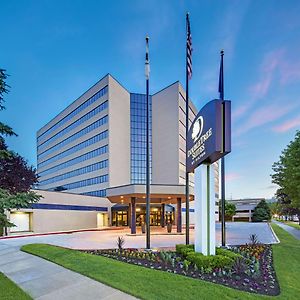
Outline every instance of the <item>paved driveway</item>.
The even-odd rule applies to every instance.
[[[69,234],[64,234],[43,236],[16,238],[4,240],[0,240],[0,246],[1,243],[12,246],[19,246],[31,243],[46,243],[70,248],[77,249],[96,249],[115,248],[117,247],[116,242],[118,236],[123,236],[125,239],[125,247],[136,248],[141,248],[145,247],[145,235],[129,236],[129,229],[125,229],[123,230],[95,231],[89,232],[80,232]],[[227,244],[232,245],[248,243],[250,234],[256,234],[261,242],[271,244],[277,241],[272,231],[267,223],[227,223]],[[165,235],[166,229],[162,232],[162,230],[157,228],[153,230],[154,235],[151,235],[151,247],[173,247],[179,243],[185,243],[185,235]],[[220,245],[221,227],[220,223],[216,223],[216,232],[217,244]],[[194,242],[194,230],[191,230],[191,242]]]

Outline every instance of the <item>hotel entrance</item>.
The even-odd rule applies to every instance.
[[[150,226],[163,226],[167,223],[173,223],[175,218],[174,214],[175,208],[171,205],[165,205],[163,210],[161,205],[151,205],[150,214]],[[112,207],[112,226],[129,226],[129,211],[130,209],[129,204],[117,204]],[[136,226],[142,226],[146,219],[146,208],[145,204],[141,204],[136,206]],[[164,219],[162,216],[162,212],[164,209]]]

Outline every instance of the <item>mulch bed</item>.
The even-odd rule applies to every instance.
[[[187,267],[184,263],[184,259],[173,251],[163,252],[173,259],[164,259],[160,252],[150,252],[145,250],[131,249],[125,249],[121,251],[115,249],[99,250],[85,250],[82,252],[103,256],[124,262],[144,267],[158,270],[181,275],[214,283],[219,284],[236,289],[258,294],[262,294],[266,295],[275,296],[280,294],[280,288],[273,265],[272,247],[269,245],[260,245],[261,252],[258,254],[254,251],[247,252],[247,246],[235,246],[231,250],[240,254],[248,260],[247,269],[239,272],[235,268],[208,270],[200,270],[196,267],[191,265]]]

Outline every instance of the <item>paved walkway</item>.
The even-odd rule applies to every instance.
[[[45,243],[75,249],[100,249],[117,248],[117,236],[123,236],[125,240],[125,247],[130,248],[141,248],[145,247],[145,235],[129,236],[130,230],[126,228],[123,230],[119,230],[83,232],[78,232],[70,234],[65,234],[41,236],[16,238],[1,240],[10,246],[19,247],[25,244],[36,243]],[[249,234],[256,234],[260,242],[268,244],[276,243],[277,241],[270,228],[269,224],[265,223],[245,223],[239,222],[235,223],[229,222],[226,225],[226,238],[227,244],[232,245],[244,244],[249,242]],[[151,232],[160,232],[163,234],[155,235],[151,235],[151,247],[175,247],[176,244],[185,243],[185,235],[166,235],[166,228],[162,229],[158,228],[151,228]],[[216,241],[217,245],[221,245],[221,223],[216,223]],[[192,244],[194,241],[194,230],[190,230],[190,239]],[[138,228],[138,233],[140,233],[140,228]]]
[[[86,277],[38,257],[20,251],[19,247],[11,246],[0,240],[0,271],[17,284],[33,298],[41,300],[77,300],[111,299],[122,300],[137,299],[129,295]]]
[[[273,220],[271,221],[276,224],[285,230],[292,235],[297,239],[300,240],[300,230],[297,229],[285,224],[284,223]]]

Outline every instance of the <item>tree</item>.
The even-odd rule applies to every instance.
[[[31,204],[36,202],[42,197],[29,189],[38,181],[35,168],[29,165],[25,159],[18,154],[8,149],[5,143],[4,136],[9,136],[16,135],[11,127],[1,122],[0,123],[0,230],[5,229],[5,234],[7,234],[7,227],[15,226],[8,219],[6,213],[11,211],[13,209],[18,209],[30,207]],[[0,69],[0,111],[5,109],[4,102],[4,94],[8,93],[9,86],[6,83],[7,75],[4,69]]]
[[[269,206],[268,205],[265,200],[261,200],[255,208],[253,214],[252,220],[255,222],[259,222],[272,220],[271,219],[271,211]]]
[[[3,189],[0,188],[0,227],[5,228],[5,235],[7,235],[7,227],[11,227],[15,226],[14,224],[10,222],[6,215],[6,212],[10,212],[13,209],[18,209],[27,208],[31,206],[31,204],[38,202],[41,196],[32,191],[20,192],[18,192],[14,194],[9,193],[7,190]]]
[[[8,93],[8,89],[9,87],[6,83],[7,75],[5,70],[0,68],[0,111],[4,110],[5,109],[4,102],[4,94]],[[11,127],[1,122],[0,123],[0,143],[4,143],[4,136],[13,136],[13,135],[17,136],[16,134]],[[0,158],[7,157],[11,154],[8,150],[1,150],[0,148]]]
[[[9,156],[5,158],[0,158],[0,188],[5,189],[12,194],[23,192],[27,192],[32,186],[38,182],[38,178],[36,173],[36,169],[32,166],[31,167],[23,157],[16,153],[11,151]],[[0,150],[8,151],[7,146],[3,143],[0,142]]]
[[[225,202],[225,217],[229,219],[233,219],[232,218],[236,213],[236,205],[227,201],[226,199]],[[219,209],[220,207],[219,211],[221,211],[221,202],[219,202]]]
[[[274,173],[271,175],[273,183],[277,184],[279,188],[276,193],[277,197],[282,200],[282,203],[285,208],[290,210],[290,213],[297,214],[299,222],[300,225],[300,131],[297,131],[294,140],[290,142],[287,146],[282,152],[279,158],[279,161],[274,163],[272,167]],[[284,195],[284,198],[281,196]]]

